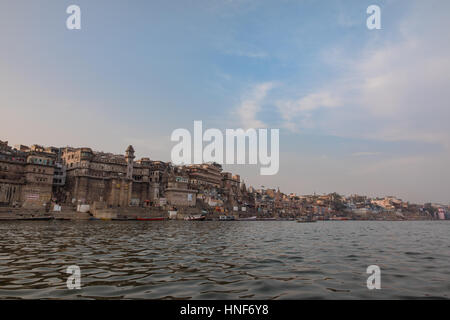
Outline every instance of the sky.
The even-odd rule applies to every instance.
[[[394,1],[336,0],[323,1],[303,0],[211,0],[131,1],[42,0],[38,1],[2,0],[0,7],[0,140],[15,144],[58,146],[88,146],[95,150],[123,154],[128,145],[134,145],[137,156],[170,162],[171,148],[176,144],[170,141],[170,135],[177,127],[193,131],[193,120],[203,120],[203,128],[280,128],[280,170],[276,176],[261,176],[257,165],[226,165],[225,169],[241,175],[247,185],[278,188],[287,193],[307,194],[336,192],[347,195],[355,193],[381,197],[393,194],[406,201],[450,203],[450,34],[450,1],[398,0]],[[373,3],[381,7],[381,30],[368,30],[366,8]],[[81,30],[68,30],[66,8],[74,3],[81,8]]]

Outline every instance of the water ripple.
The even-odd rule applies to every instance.
[[[450,298],[450,277],[447,271],[450,264],[450,234],[447,222],[321,222],[313,224],[300,224],[292,222],[210,222],[186,223],[182,221],[150,222],[109,222],[97,221],[68,223],[63,221],[37,222],[1,222],[0,227],[0,298],[39,299],[310,299],[371,299]],[[382,290],[368,290],[366,286],[366,267],[373,264],[379,265],[382,271]],[[71,265],[78,265],[81,269],[81,290],[68,290],[66,268]]]

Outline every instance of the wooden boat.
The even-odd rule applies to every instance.
[[[205,220],[206,217],[204,215],[198,214],[200,215],[192,215],[184,217],[184,220],[187,221],[201,221]]]
[[[140,221],[162,221],[166,219],[165,217],[156,217],[152,218],[148,217],[150,218],[142,217],[137,217],[137,220]]]
[[[131,217],[116,217],[118,218],[114,218],[111,220],[118,221],[133,221],[137,220],[137,218]]]
[[[297,219],[296,221],[299,223],[314,223],[317,221],[313,219]]]
[[[317,221],[314,217],[310,216],[305,216],[307,217],[301,217],[296,220],[299,223],[313,223]]]
[[[51,216],[44,216],[42,217],[33,217],[19,218],[19,220],[30,221],[47,221],[52,220],[55,218]]]
[[[346,221],[350,220],[349,218],[345,217],[332,217],[328,220],[335,221]]]
[[[257,217],[255,216],[251,216],[253,217],[246,217],[240,218],[237,220],[242,221],[256,221]]]
[[[220,217],[219,215],[219,220],[222,221],[233,221],[236,219],[234,218],[236,217],[232,216],[221,215]]]

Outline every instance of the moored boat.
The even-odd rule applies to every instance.
[[[255,216],[251,216],[253,217],[246,217],[240,218],[237,220],[242,221],[256,221],[257,217]]]
[[[55,218],[51,216],[43,216],[41,217],[27,217],[18,219],[18,220],[33,221],[47,221],[52,220]]]
[[[317,221],[314,219],[297,219],[296,221],[299,223],[314,223]]]
[[[299,223],[313,223],[317,221],[317,219],[312,216],[305,216],[298,218],[296,221]]]
[[[137,220],[140,221],[162,221],[166,219],[165,217],[147,217],[149,218],[143,217],[138,217]]]
[[[221,215],[220,217],[219,215],[219,220],[222,221],[233,221],[236,219],[234,218],[236,217],[232,216]]]
[[[350,220],[349,218],[345,217],[332,217],[328,220],[335,221],[346,221]]]
[[[187,221],[201,221],[205,220],[206,216],[200,214],[198,215],[191,215],[184,217],[184,220]]]

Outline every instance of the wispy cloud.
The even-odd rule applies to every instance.
[[[261,110],[261,105],[266,97],[269,91],[275,86],[275,82],[266,82],[253,86],[250,92],[246,93],[242,99],[240,104],[235,112],[239,118],[241,125],[245,128],[261,128],[267,126],[261,120],[257,119],[257,115]]]
[[[340,105],[338,98],[334,97],[329,92],[324,91],[310,94],[297,100],[281,100],[276,103],[276,105],[284,122],[284,127],[292,131],[296,131],[298,128],[296,124],[300,124],[303,127],[313,127],[312,111],[322,108],[332,108]]]
[[[450,142],[450,129],[448,122],[450,111],[448,104],[450,100],[450,37],[448,33],[436,33],[436,30],[450,30],[450,20],[445,18],[443,12],[450,10],[450,4],[440,1],[439,10],[427,3],[415,2],[410,14],[389,34],[377,39],[377,46],[368,45],[359,58],[351,64],[349,69],[317,90],[304,96],[289,98],[277,103],[280,114],[285,121],[285,128],[298,130],[313,125],[315,129],[321,133],[347,137],[366,138],[387,141],[415,141],[437,143],[448,147]],[[317,112],[326,107],[327,112]]]

